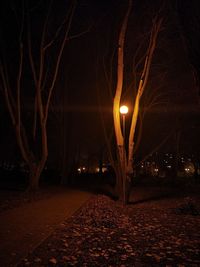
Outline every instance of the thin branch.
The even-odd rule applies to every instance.
[[[48,76],[50,72],[50,63],[51,59],[49,56],[48,59],[46,61],[46,66],[45,64],[46,68],[45,72],[43,76],[43,81],[41,87],[41,92],[44,91],[46,84],[48,80]]]
[[[38,107],[37,98],[35,95],[34,104],[34,108],[33,123],[33,128],[32,133],[34,141],[36,136],[37,122],[37,111]]]
[[[19,125],[17,121],[18,120],[17,115],[12,106],[12,102],[14,101],[13,96],[11,92],[8,87],[9,87],[7,82],[6,79],[6,75],[4,70],[2,64],[0,64],[0,72],[3,84],[4,89],[4,93],[7,106],[12,122],[12,123],[16,130],[16,133],[17,141],[21,150],[22,155],[25,161],[28,162],[28,156],[27,151],[24,146],[24,143],[23,143],[20,131],[20,129]],[[24,128],[21,122],[21,128],[23,128],[24,130]]]
[[[92,27],[93,26],[89,26],[87,29],[81,32],[74,35],[68,37],[67,40],[68,41],[78,38],[84,35],[89,32]]]
[[[148,102],[147,101],[145,106],[149,108],[153,106],[155,103],[159,103],[159,99],[163,99],[163,97],[169,95],[166,93],[167,94],[161,93],[159,94],[155,94],[157,95],[152,96],[152,98],[150,98]]]
[[[141,97],[145,88],[145,87],[147,83],[149,73],[152,59],[153,54],[156,44],[157,36],[159,31],[161,27],[162,22],[162,18],[158,19],[155,19],[154,26],[153,24],[153,29],[151,33],[150,42],[149,46],[148,51],[145,62],[143,73],[142,72],[140,83],[141,81],[141,86],[139,86],[140,96]]]
[[[174,133],[174,130],[172,130],[158,145],[148,154],[140,161],[142,162],[146,160],[154,153],[160,149],[168,140]]]
[[[37,86],[37,101],[39,113],[41,127],[43,125],[43,121],[45,117],[45,113],[43,105],[42,97],[41,93],[42,81],[44,69],[44,64],[45,50],[44,46],[46,34],[48,21],[49,21],[49,17],[52,6],[52,0],[51,1],[48,10],[47,15],[45,20],[43,29],[42,34],[40,46],[40,57],[39,72],[39,76]]]
[[[113,51],[110,62],[110,67],[108,71],[106,68],[106,66],[104,58],[103,59],[103,67],[104,73],[106,80],[109,92],[110,97],[111,101],[113,99],[112,84],[112,70],[114,55],[115,52]]]
[[[33,76],[33,80],[35,85],[35,90],[37,87],[37,83],[38,83],[36,70],[34,61],[33,57],[32,48],[31,28],[30,17],[29,9],[28,11],[27,14],[27,37],[28,49],[28,53],[31,70]],[[36,135],[37,121],[37,114],[38,106],[37,97],[37,93],[35,94],[34,105],[33,123],[32,135],[34,140]]]
[[[157,37],[162,23],[162,18],[159,19],[154,21],[153,26],[151,33],[149,44],[145,61],[142,74],[140,79],[137,93],[134,106],[134,110],[132,116],[131,125],[129,135],[129,141],[128,162],[128,171],[130,171],[130,173],[132,169],[133,157],[134,141],[135,131],[136,127],[138,118],[140,103],[140,99],[144,91],[149,77],[149,73],[153,55],[155,49]]]
[[[35,85],[35,87],[37,87],[37,83],[38,83],[36,71],[35,65],[32,52],[32,44],[31,37],[31,33],[30,16],[28,11],[27,20],[27,35],[28,51],[29,58],[32,74],[33,74],[33,78]]]
[[[108,152],[109,159],[112,166],[114,166],[114,161],[111,149],[110,138],[108,136],[108,132],[105,125],[105,122],[102,109],[102,107],[101,109],[102,105],[101,100],[99,87],[96,83],[96,87],[97,95],[99,111],[102,124],[104,137],[105,139],[106,145]],[[97,69],[99,68],[97,66],[96,73],[98,73]],[[113,130],[113,128],[111,132],[112,134]],[[97,63],[96,65],[98,65]]]
[[[137,142],[135,144],[134,150],[134,154],[135,154],[139,147],[140,142],[142,137],[143,127],[143,125],[144,111],[142,115],[140,111],[139,113],[139,119],[140,123],[139,124],[137,138]]]
[[[21,42],[24,29],[24,19],[25,15],[24,8],[24,0],[22,2],[22,11],[21,26],[19,36],[19,42]]]
[[[7,105],[9,113],[11,117],[12,122],[15,127],[16,123],[16,120],[15,113],[13,109],[11,101],[9,95],[8,91],[8,86],[5,75],[5,72],[3,68],[2,63],[0,65],[0,71],[3,84],[5,98]]]
[[[45,50],[44,44],[45,42],[45,38],[47,31],[47,27],[49,19],[50,13],[52,9],[52,6],[53,0],[50,0],[49,7],[48,5],[48,10],[44,24],[42,35],[41,46],[41,50]]]
[[[46,44],[43,49],[44,49],[44,51],[48,49],[50,47],[51,47],[54,42],[55,42],[59,35],[65,23],[66,25],[68,18],[65,18],[57,30],[54,37],[51,41],[48,41],[50,42]],[[87,29],[81,32],[68,37],[66,40],[67,41],[69,41],[80,37],[84,35],[89,32],[92,27],[93,26],[89,26]]]
[[[69,20],[67,24],[65,33],[60,49],[57,57],[57,61],[55,65],[55,70],[49,91],[46,105],[45,110],[45,114],[44,119],[46,124],[48,113],[49,105],[51,97],[52,92],[56,81],[57,76],[60,63],[62,54],[64,49],[67,38],[71,27],[73,17],[75,10],[76,5],[76,1],[73,1],[73,2],[70,13],[69,18]]]

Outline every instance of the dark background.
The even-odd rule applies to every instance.
[[[110,58],[113,52],[115,56],[113,72],[112,88],[115,89],[116,77],[115,69],[117,41],[121,20],[127,5],[127,1],[91,1],[87,0],[78,2],[72,25],[71,36],[87,31],[82,35],[69,41],[66,46],[62,60],[56,85],[53,95],[51,108],[48,121],[49,143],[49,164],[58,166],[63,154],[63,147],[71,160],[78,157],[85,159],[89,157],[98,158],[102,150],[106,151],[99,108],[100,102],[106,124],[112,132],[112,104],[104,72],[109,73]],[[141,142],[136,154],[144,156],[149,153],[168,135],[171,135],[159,150],[162,152],[169,151],[173,152],[177,141],[176,136],[177,132],[181,132],[180,143],[180,152],[198,155],[200,146],[199,142],[199,88],[193,76],[193,67],[199,70],[199,35],[195,27],[199,26],[195,19],[199,19],[198,6],[198,1],[166,1],[163,12],[164,22],[163,29],[160,34],[152,65],[151,76],[143,100],[142,104],[146,103],[151,95],[161,95],[158,99],[158,104],[147,112],[143,122],[143,130]],[[130,110],[135,100],[128,95],[133,89],[128,89],[128,83],[131,79],[131,60],[135,50],[140,42],[141,35],[150,31],[152,14],[156,12],[162,1],[133,1],[133,7],[129,22],[126,45],[125,88],[126,92],[122,99],[128,103]],[[1,2],[1,53],[11,61],[15,58],[15,42],[17,34],[16,20],[10,8],[14,5],[20,15],[20,4],[13,1]],[[5,108],[3,96],[1,94],[0,107],[0,154],[1,160],[13,161],[20,158],[9,116]],[[33,11],[35,46],[36,48],[40,33],[39,26],[43,18],[44,13],[39,13],[40,5],[46,5],[48,1],[30,1],[30,5],[36,7]],[[56,27],[68,1],[55,1],[51,27]],[[130,115],[126,119],[127,131],[129,125]],[[31,105],[27,101],[26,110],[30,109]],[[30,89],[26,89],[28,98]],[[15,67],[15,61],[11,62]]]

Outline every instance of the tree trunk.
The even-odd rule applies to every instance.
[[[30,170],[29,177],[29,184],[28,191],[30,191],[34,192],[38,190],[39,188],[39,182],[41,175],[42,172],[44,168],[46,160],[44,161],[40,161],[40,162],[35,164],[31,164],[30,168],[28,169]]]
[[[115,170],[116,176],[116,181],[115,192],[117,195],[119,199],[123,204],[127,204],[126,199],[126,194],[127,190],[126,185],[126,178],[127,180],[126,173],[127,166],[126,161],[126,156],[125,149],[123,145],[121,146],[119,145],[117,149],[118,154],[118,158]]]
[[[119,188],[119,197],[123,202],[125,205],[126,193],[126,159],[125,148],[124,137],[122,134],[120,115],[120,110],[119,112],[122,92],[123,83],[124,77],[124,48],[125,36],[129,17],[132,6],[132,0],[129,0],[129,2],[128,7],[123,20],[120,32],[118,43],[118,53],[117,74],[117,81],[114,99],[113,102],[113,115],[115,134],[117,146],[118,162],[119,167],[116,175],[117,180],[120,179],[117,182],[117,186],[121,186],[122,191]]]
[[[114,190],[114,194],[119,198],[119,200],[123,201],[123,181],[122,174],[121,165],[120,167],[119,162],[116,163],[115,172],[116,178],[116,182]]]
[[[29,184],[28,191],[34,192],[38,190],[39,186],[39,183],[40,173],[35,170],[31,170],[29,176]]]

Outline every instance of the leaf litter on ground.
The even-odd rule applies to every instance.
[[[55,232],[21,262],[17,267],[28,266],[57,266],[61,267],[68,266],[99,266],[104,267],[111,266],[115,267],[120,266],[149,266],[200,266],[200,216],[188,216],[188,214],[180,216],[172,211],[172,206],[177,204],[177,202],[166,199],[165,203],[157,201],[123,206],[120,202],[114,201],[103,195],[97,195],[91,199],[79,210],[75,214],[60,225]],[[179,199],[179,204],[182,205],[183,200]],[[40,259],[39,262],[34,259]]]

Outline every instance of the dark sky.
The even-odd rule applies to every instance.
[[[174,133],[167,144],[163,149],[174,149],[176,129],[181,130],[182,136],[182,151],[185,152],[199,151],[199,119],[198,92],[195,87],[190,62],[190,58],[186,51],[179,32],[180,23],[177,19],[176,11],[172,5],[164,10],[164,28],[159,37],[158,46],[154,58],[150,80],[147,93],[144,97],[148,99],[148,95],[157,93],[162,95],[156,108],[151,110],[144,122],[143,140],[141,144],[141,151],[149,152],[153,148],[167,135],[174,129]],[[81,107],[87,105],[88,112],[78,113],[76,114],[79,119],[81,129],[85,129],[85,124],[90,131],[82,131],[81,140],[87,140],[92,141],[90,137],[102,139],[98,134],[101,133],[101,126],[98,113],[95,112],[97,105],[96,87],[100,87],[101,93],[105,107],[110,116],[109,109],[111,106],[109,99],[107,84],[105,82],[105,77],[102,72],[103,67],[102,62],[102,57],[109,61],[109,53],[116,49],[118,32],[119,18],[125,5],[121,5],[122,1],[116,1],[114,7],[103,2],[99,5],[92,5],[96,12],[93,18],[95,20],[94,27],[91,32],[82,38],[81,42],[74,40],[79,47],[80,53],[75,68],[79,71],[77,83],[76,87],[78,88],[80,83],[81,91],[76,95],[80,99],[74,98],[79,102]],[[141,25],[143,18],[140,14],[142,14],[148,5],[148,1],[141,1],[134,6],[132,12],[127,40],[128,52],[130,49],[130,56],[134,54],[134,50],[137,46],[137,41],[140,36],[145,30],[150,28],[150,15],[144,21],[144,25]],[[87,2],[90,12],[92,9],[91,3]],[[131,68],[124,67],[126,71],[131,73]],[[162,72],[164,76],[163,80],[159,77]],[[131,105],[130,95],[127,100]],[[94,128],[95,120],[99,123]],[[100,61],[100,67],[95,65]],[[182,7],[184,11],[188,7]],[[98,11],[94,8],[98,6]],[[88,66],[93,66],[88,70]],[[156,8],[151,6],[152,10]],[[190,15],[192,17],[192,10]]]
[[[107,1],[79,0],[72,25],[71,35],[86,31],[83,35],[72,40],[66,45],[55,90],[53,96],[53,113],[49,119],[50,135],[48,140],[53,141],[52,150],[54,154],[58,147],[56,140],[63,128],[63,117],[66,122],[66,129],[67,143],[72,151],[79,150],[86,154],[97,154],[103,145],[104,141],[100,115],[98,105],[100,97],[107,126],[112,122],[112,105],[104,70],[109,74],[110,58],[114,51],[116,60],[117,40],[121,19],[125,10],[127,1],[117,0]],[[148,153],[173,129],[181,131],[182,135],[181,148],[183,152],[199,152],[199,119],[198,92],[195,87],[191,66],[197,47],[195,33],[190,32],[195,22],[190,23],[189,19],[193,17],[197,1],[183,1],[177,1],[178,7],[173,4],[169,5],[170,1],[166,1],[163,12],[164,20],[163,30],[160,34],[158,43],[153,62],[151,75],[143,101],[147,101],[151,95],[160,95],[159,102],[153,110],[152,108],[144,119],[143,136],[138,153]],[[147,34],[150,29],[152,13],[157,11],[162,1],[139,1],[133,1],[133,7],[129,22],[126,44],[126,62],[125,71],[128,78],[125,87],[128,87],[128,80],[131,76],[131,61],[135,51],[142,39],[143,34]],[[10,10],[9,2],[16,5],[15,1],[8,1],[1,7],[1,47],[11,49],[10,57],[15,56],[15,52],[10,41],[16,37],[17,26]],[[31,1],[34,26],[34,43],[37,47],[37,39],[40,33],[39,29],[44,13],[40,7],[48,1]],[[65,9],[63,8],[69,1],[54,1],[54,8],[50,34],[59,23]],[[181,26],[186,32],[185,37],[189,44],[189,50],[187,50],[179,33]],[[176,141],[173,134],[163,150],[173,148]],[[134,100],[128,95],[129,90],[125,88],[128,94],[124,97],[131,106]],[[113,71],[112,87],[114,88],[116,81],[115,71]],[[64,115],[56,112],[65,109]],[[17,13],[19,16],[21,10],[18,5]],[[144,49],[149,38],[144,41]],[[3,120],[1,116],[1,128],[3,128]],[[6,37],[10,45],[7,48]],[[127,118],[127,126],[130,119]]]

